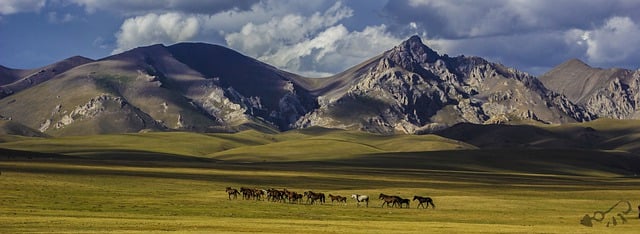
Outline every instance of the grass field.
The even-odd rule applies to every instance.
[[[312,130],[273,135],[248,132],[233,134],[196,135],[177,133],[173,147],[162,145],[166,141],[171,141],[171,133],[133,134],[122,136],[100,136],[81,138],[18,139],[8,138],[0,147],[63,154],[39,154],[6,150],[0,153],[0,233],[50,232],[93,233],[155,233],[159,232],[212,233],[260,232],[269,233],[637,233],[640,228],[637,207],[640,203],[640,178],[634,175],[640,166],[638,156],[617,152],[569,150],[479,150],[466,144],[432,136],[404,136],[390,137],[331,130]],[[310,190],[346,196],[356,193],[372,196],[369,207],[358,207],[351,198],[347,205],[331,204],[316,205],[279,203],[250,200],[228,200],[224,190],[226,186],[288,189],[299,192]],[[392,194],[408,198],[418,195],[433,197],[437,209],[416,209],[417,203],[411,203],[411,209],[380,208],[381,201],[376,199],[379,193]],[[579,224],[584,215],[606,210],[620,201],[629,201],[633,209],[624,215],[627,207],[617,206],[603,218],[603,222],[593,221],[593,228]],[[277,155],[274,151],[288,146],[307,147],[321,152],[306,157],[303,152]],[[323,147],[331,147],[336,141],[346,145],[345,150],[361,146],[351,151],[325,151]],[[104,142],[83,147],[82,142],[101,137]],[[268,161],[250,154],[267,155]],[[224,155],[219,149],[235,150]],[[325,158],[321,158],[323,152],[332,152]]]

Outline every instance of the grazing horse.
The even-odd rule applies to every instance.
[[[368,207],[369,197],[366,195],[352,194],[352,196],[351,197],[355,199],[357,201],[357,205],[358,207],[360,202],[364,202],[366,203],[366,207]]]
[[[330,194],[328,195],[331,199],[332,205],[334,201],[343,202],[346,204],[346,202],[347,198],[339,195],[334,195]]]
[[[381,206],[382,207],[384,207],[385,203],[387,206],[388,207],[390,203],[394,208],[397,203],[398,205],[401,198],[397,196],[394,196],[386,195],[382,193],[379,195],[379,199],[384,201],[383,202]]]
[[[427,208],[428,208],[430,204],[434,210],[435,208],[435,206],[432,199],[429,197],[414,196],[413,201],[417,200],[419,201],[419,205],[417,207],[418,209],[421,205],[423,208]],[[424,205],[425,202],[428,205],[425,207]]]
[[[226,187],[226,192],[228,193],[229,199],[230,201],[231,199],[232,194],[235,200],[236,198],[237,200],[237,195],[240,194],[237,189],[234,189],[230,187]]]

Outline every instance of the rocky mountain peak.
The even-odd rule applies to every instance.
[[[420,64],[428,63],[432,63],[436,61],[440,58],[439,54],[427,46],[423,43],[420,37],[414,35],[407,40],[402,43],[386,53],[385,57],[394,63],[408,70],[413,71],[416,67],[420,67]]]

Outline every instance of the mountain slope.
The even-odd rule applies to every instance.
[[[0,98],[13,94],[46,81],[68,70],[86,63],[93,62],[91,59],[79,56],[74,56],[53,64],[37,69],[27,70],[11,69],[0,66]]]
[[[516,70],[475,57],[455,57],[441,56],[423,44],[419,37],[415,36],[377,57],[343,73],[327,79],[324,84],[340,83],[345,85],[337,89],[319,88],[319,90],[331,90],[320,93],[319,102],[320,108],[304,117],[297,123],[299,127],[318,126],[344,128],[391,133],[396,131],[412,133],[439,128],[461,122],[482,123],[503,123],[516,120],[529,119],[545,123],[561,123],[591,120],[593,115],[565,98],[547,89],[534,77]]]
[[[620,119],[635,119],[640,118],[640,110],[638,104],[640,101],[640,70],[635,71],[615,68],[607,69],[593,68],[581,61],[576,59],[572,59],[554,68],[540,77],[540,81],[551,90],[567,96],[572,102],[584,106],[587,110],[596,114],[601,117],[606,117]]]
[[[304,78],[285,72],[266,64],[250,58],[224,47],[199,43],[180,43],[168,48],[175,58],[206,77],[214,81],[216,86],[223,90],[226,97],[231,97],[235,103],[240,105],[244,112],[274,124],[282,130],[291,129],[290,125],[303,115],[315,108],[317,105],[313,96],[300,85],[304,85]],[[208,90],[195,90],[191,88],[189,92],[208,92]]]
[[[216,131],[235,131],[249,127],[269,131],[289,129],[292,122],[316,106],[315,99],[297,84],[297,80],[305,79],[281,71],[231,50],[219,46],[191,43],[184,43],[167,47],[160,45],[142,47],[63,70],[40,83],[0,100],[0,114],[33,128],[54,135],[76,135],[135,132],[147,129],[156,130],[174,129],[203,132]],[[8,74],[15,74],[10,70],[6,69]]]

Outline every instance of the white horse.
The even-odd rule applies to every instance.
[[[352,196],[351,197],[355,199],[357,201],[357,205],[358,207],[360,202],[364,202],[366,203],[366,207],[368,207],[369,197],[366,195],[352,194]]]

